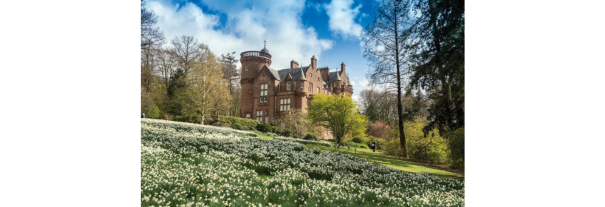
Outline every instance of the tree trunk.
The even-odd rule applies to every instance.
[[[403,157],[407,158],[407,150],[405,136],[403,128],[404,128],[403,123],[402,105],[401,98],[402,94],[401,93],[401,84],[399,56],[400,50],[399,52],[398,32],[398,28],[397,13],[395,13],[395,46],[396,54],[395,61],[396,59],[397,81],[397,98],[398,118],[398,122],[400,138],[400,146],[402,147],[403,153]]]

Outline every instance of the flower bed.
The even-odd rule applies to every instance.
[[[464,184],[455,180],[446,179],[424,174],[409,173],[366,161],[358,157],[321,150],[311,150],[288,138],[266,139],[247,136],[245,131],[223,128],[158,120],[142,119],[141,136],[142,147],[141,152],[141,206],[148,206],[317,206],[464,206]]]

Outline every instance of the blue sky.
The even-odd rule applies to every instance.
[[[359,34],[362,28],[372,21],[378,1],[340,0],[281,0],[277,1],[255,0],[239,0],[235,1],[215,0],[187,1],[157,0],[147,0],[146,7],[154,11],[158,17],[158,24],[164,32],[168,40],[181,35],[189,35],[197,38],[199,42],[206,44],[218,55],[234,51],[238,54],[245,51],[262,49],[264,40],[267,40],[267,48],[273,56],[271,68],[278,69],[287,68],[291,59],[308,66],[310,59],[314,54],[318,59],[318,66],[328,66],[332,69],[340,68],[340,63],[344,62],[355,89],[354,99],[358,97],[360,91],[366,87],[368,81],[365,76],[369,69],[367,63],[363,57]]]

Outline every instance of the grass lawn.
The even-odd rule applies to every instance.
[[[449,171],[440,168],[434,167],[411,161],[404,160],[391,157],[386,155],[384,151],[378,151],[374,152],[370,149],[357,148],[356,154],[354,148],[348,149],[344,147],[338,150],[340,153],[351,154],[365,159],[371,162],[375,162],[391,167],[405,171],[409,172],[420,173],[425,173],[434,175],[442,177],[455,179],[460,181],[464,181],[464,177]],[[310,144],[304,144],[305,147],[313,149],[317,149],[335,151],[337,150],[331,147]]]
[[[262,133],[258,132],[260,133],[257,133],[257,136],[261,138],[270,139],[274,138],[269,134]]]

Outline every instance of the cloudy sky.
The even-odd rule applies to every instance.
[[[238,0],[234,1],[216,0],[186,1],[156,0],[147,0],[146,7],[155,12],[158,17],[158,24],[164,32],[167,39],[172,39],[176,36],[187,35],[197,38],[199,42],[206,44],[218,55],[233,52],[239,53],[252,50],[261,50],[263,46],[263,40],[267,40],[267,48],[273,57],[272,68],[279,69],[288,68],[290,60],[295,60],[304,65],[309,65],[311,56],[315,55],[318,60],[318,66],[328,66],[332,69],[340,68],[340,63],[344,62],[347,66],[347,72],[353,83],[355,91],[354,98],[358,98],[359,92],[368,84],[365,76],[368,71],[367,62],[363,59],[359,36],[362,28],[372,21],[377,2],[373,0],[369,1],[351,0],[281,0],[277,1],[259,0]]]

